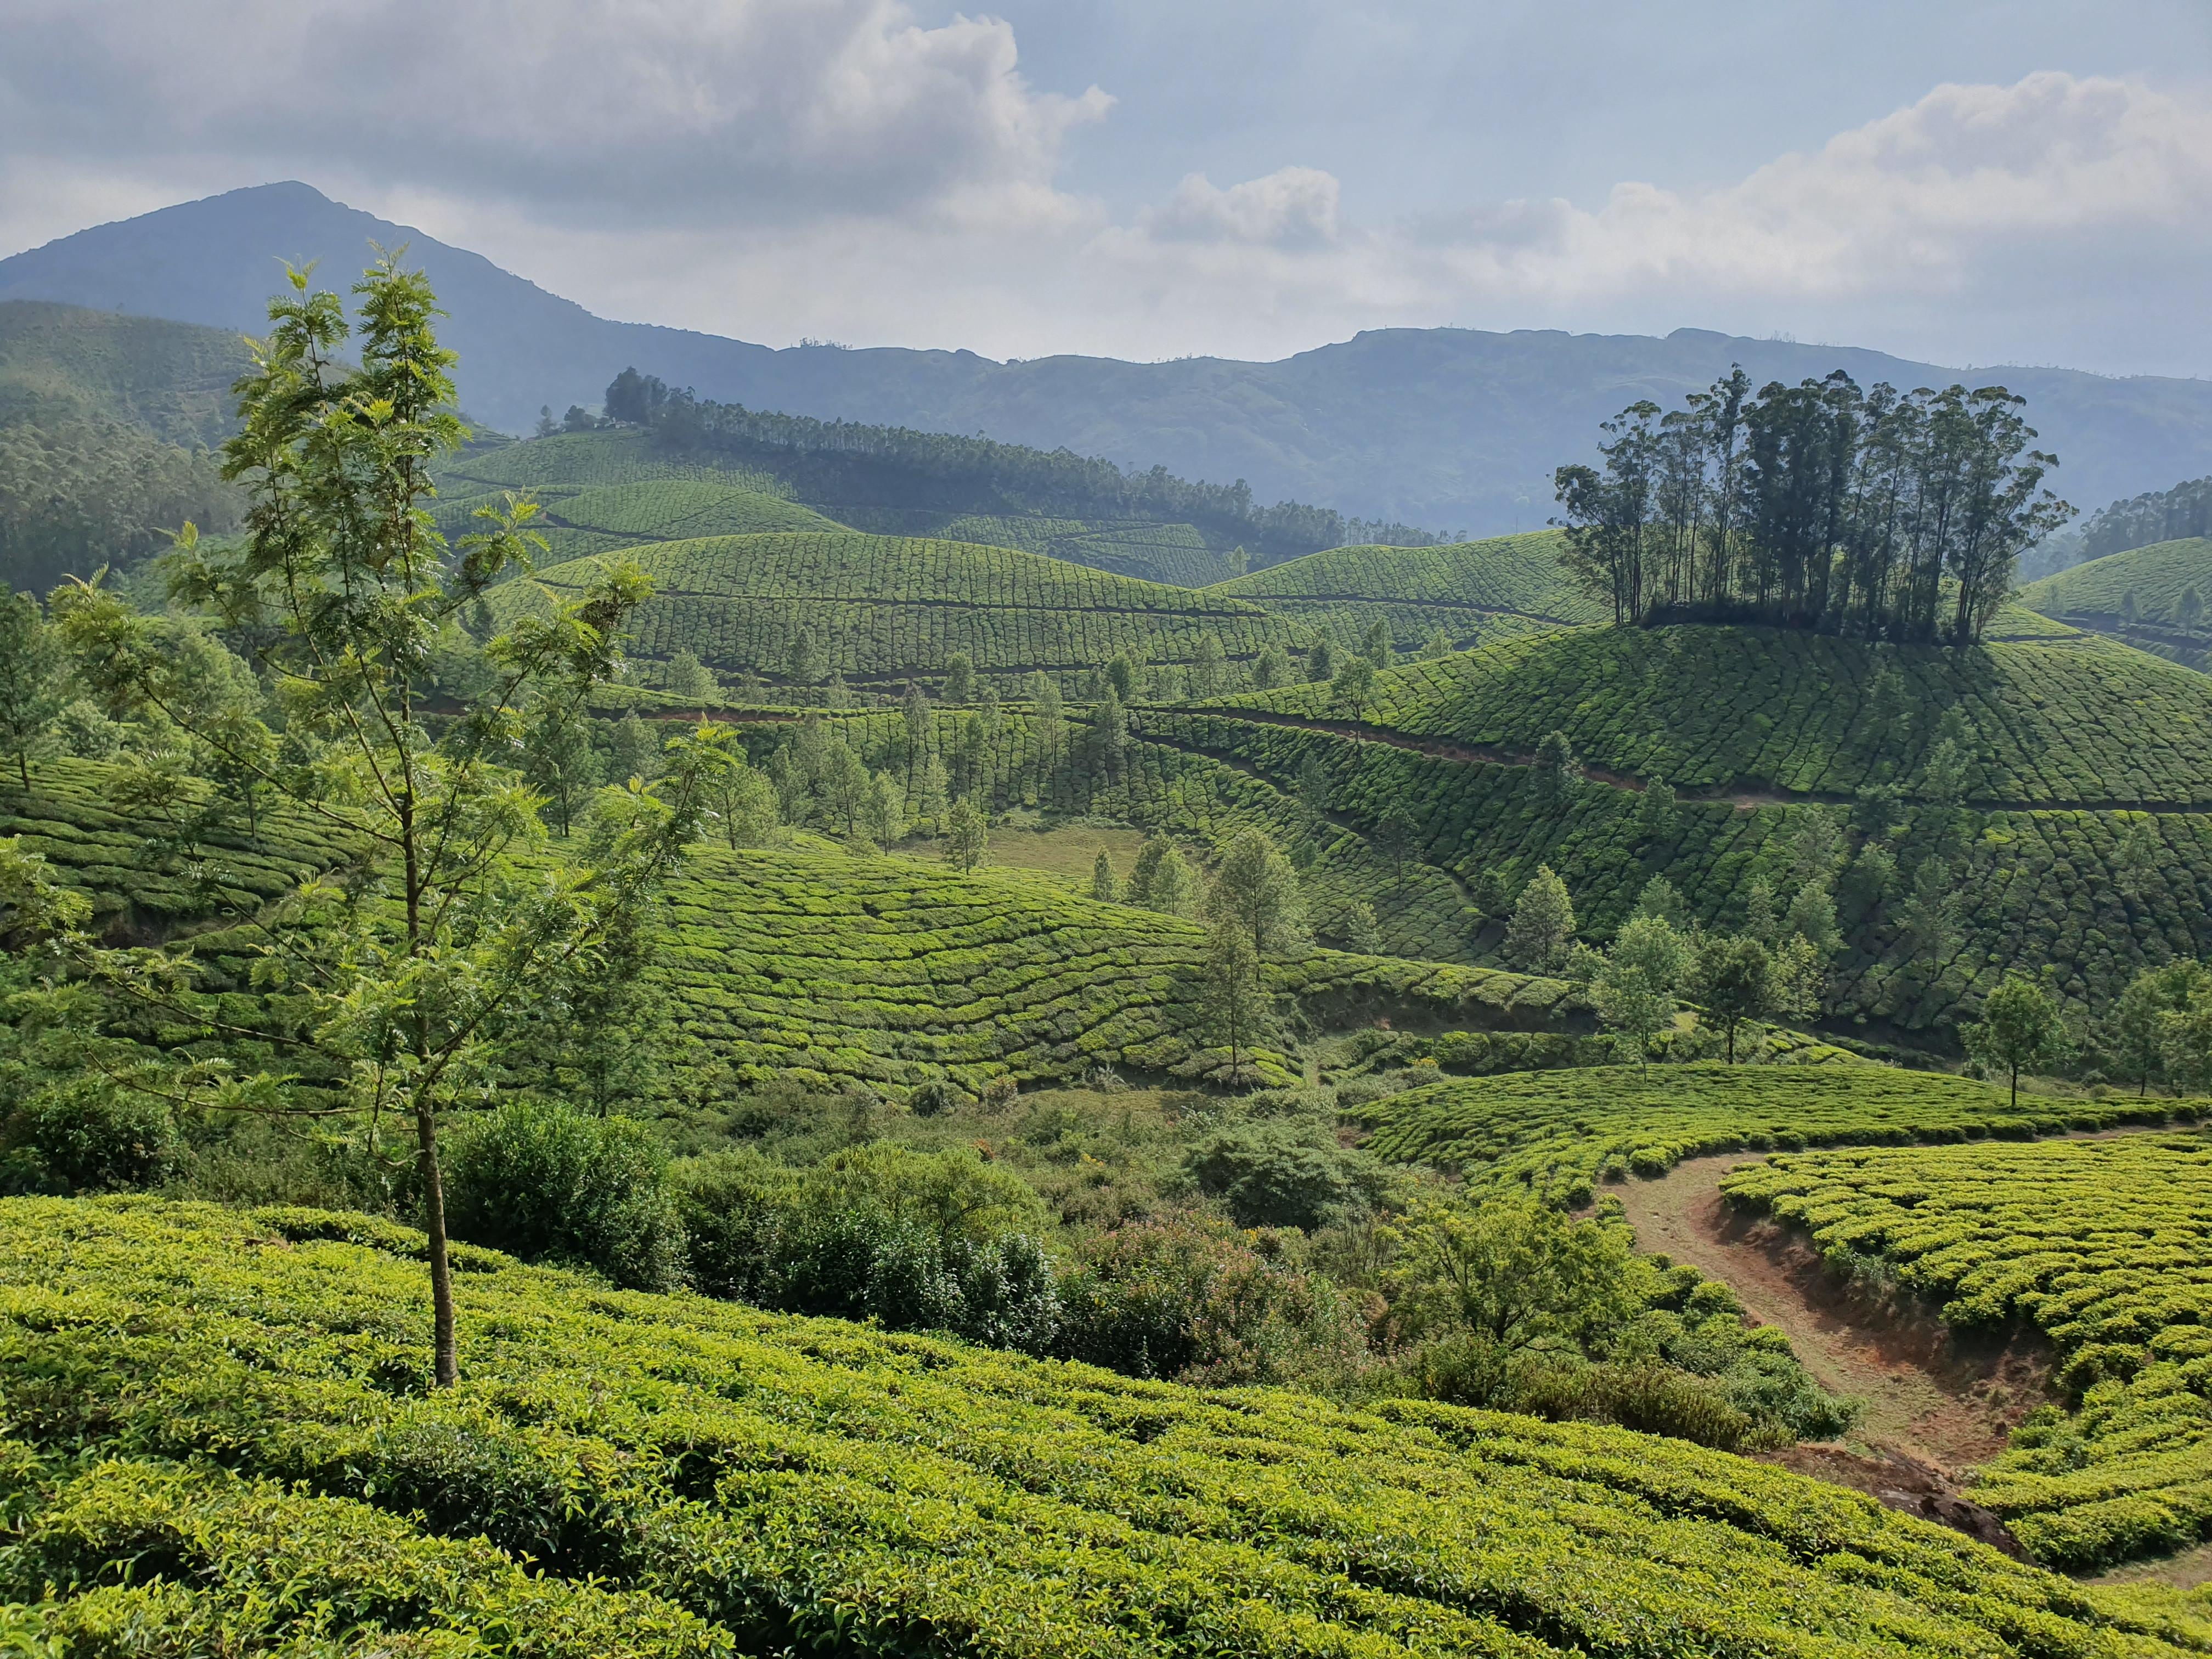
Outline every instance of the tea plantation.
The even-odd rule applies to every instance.
[[[1884,1273],[1941,1304],[1945,1318],[1967,1327],[1999,1327],[2017,1318],[2047,1333],[2060,1356],[2059,1383],[2078,1408],[2069,1418],[2048,1412],[2020,1431],[2011,1449],[1981,1469],[1973,1498],[1998,1513],[2038,1559],[2078,1570],[2195,1544],[2212,1534],[2212,1146],[2200,1135],[2162,1134],[2032,1144],[1830,1152],[1785,1157],[1727,1178],[1723,1189],[1735,1204],[1803,1225],[1833,1261]]]
[[[688,648],[714,668],[782,673],[793,637],[808,632],[823,644],[830,666],[852,679],[938,673],[956,652],[985,672],[1082,671],[1125,653],[1133,660],[1189,661],[1207,636],[1234,659],[1295,641],[1291,625],[1245,602],[1116,576],[1020,551],[949,541],[894,538],[850,532],[731,537],[644,546],[630,556],[653,579],[657,592],[634,618],[635,653],[653,659]],[[589,560],[553,565],[497,591],[494,609],[501,615],[577,593],[599,568]]]
[[[1375,1154],[1397,1161],[1426,1163],[1480,1183],[1522,1182],[1571,1206],[1589,1202],[1599,1182],[1662,1175],[1684,1158],[1722,1152],[1929,1140],[1974,1142],[1972,1158],[1996,1156],[1986,1141],[2167,1119],[2172,1103],[2112,1099],[2068,1102],[2025,1097],[2015,1109],[2001,1089],[1960,1077],[1846,1061],[1821,1065],[1727,1066],[1706,1063],[1641,1069],[1611,1067],[1446,1080],[1349,1111]]]
[[[3,1557],[9,1632],[23,1651],[398,1652],[685,1656],[814,1649],[851,1655],[1401,1654],[2153,1656],[2203,1650],[2212,1627],[2197,1597],[2081,1588],[1851,1492],[1678,1441],[1405,1401],[1363,1411],[1268,1390],[1208,1392],[691,1298],[611,1291],[586,1279],[469,1252],[457,1277],[462,1382],[430,1395],[418,1386],[428,1308],[416,1235],[362,1217],[111,1200],[8,1200],[0,1215],[0,1381],[11,1405],[3,1469],[15,1531]]]
[[[2128,611],[2144,623],[2172,624],[2182,622],[2183,595],[2194,588],[2201,607],[2189,626],[2203,628],[2207,616],[2202,606],[2212,605],[2212,540],[2195,538],[2160,543],[2089,561],[2028,585],[2020,594],[2020,603],[2048,616],[2109,628],[2121,622]]]
[[[1343,648],[1352,649],[1379,618],[1388,625],[1395,649],[1410,653],[1441,631],[1456,649],[1522,634],[1598,620],[1597,607],[1569,581],[1559,562],[1564,544],[1558,532],[1546,532],[1425,548],[1346,547],[1310,555],[1216,585],[1214,592],[1244,598],[1303,623],[1328,626]]]
[[[1960,732],[1968,799],[2002,805],[2212,805],[2212,685],[2203,678],[2105,641],[2076,635],[2047,643],[2002,642],[1962,650],[1936,647],[1881,647],[1818,635],[1755,628],[1680,627],[1645,630],[1583,629],[1512,641],[1437,661],[1407,664],[1377,677],[1363,715],[1381,729],[1528,757],[1553,730],[1564,732],[1583,763],[1638,780],[1662,775],[1677,788],[1844,795],[1885,777],[1917,793],[1947,726]],[[1311,719],[1340,715],[1333,686],[1315,684],[1237,699],[1248,707]]]

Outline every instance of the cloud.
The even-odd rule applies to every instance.
[[[1883,343],[1948,356],[2051,356],[2051,341],[2071,338],[2172,372],[2177,319],[2194,326],[2178,357],[2189,369],[2212,368],[2199,307],[2187,298],[2212,250],[2212,112],[2130,82],[2044,72],[2008,86],[1950,85],[1811,150],[1784,155],[1730,184],[1698,192],[1624,180],[1592,207],[1558,199],[1512,199],[1376,226],[1340,222],[1334,179],[1294,168],[1221,190],[1194,174],[1162,206],[1095,237],[1091,252],[1141,294],[1188,295],[1198,309],[1251,321],[1334,316],[1337,329],[1393,322],[1667,330],[1689,321],[1838,337],[1870,329]],[[2084,317],[2122,292],[2159,292],[2154,314],[2170,332],[2154,344],[2146,315]]]
[[[897,0],[234,0],[215,28],[203,7],[76,0],[0,0],[10,47],[0,64],[0,149],[180,172],[228,164],[255,178],[297,174],[410,184],[515,205],[546,220],[675,226],[860,216],[983,224],[1060,219],[1081,210],[1053,187],[1066,134],[1103,116],[1112,100],[1095,86],[1073,97],[1033,89],[1020,73],[1010,25],[964,16],[927,28]]]
[[[1166,205],[1139,216],[1139,228],[1145,234],[1165,241],[1231,241],[1289,248],[1322,246],[1338,240],[1340,183],[1332,174],[1317,169],[1292,166],[1224,190],[1215,187],[1202,173],[1186,175]]]

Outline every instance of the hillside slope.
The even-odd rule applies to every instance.
[[[1286,793],[1314,774],[1339,820],[1371,836],[1388,817],[1405,817],[1417,858],[1504,907],[1542,864],[1566,880],[1586,936],[1609,938],[1653,875],[1664,875],[1705,926],[1743,927],[1753,880],[1765,878],[1779,905],[1794,895],[1794,851],[1808,812],[1823,810],[1844,828],[1843,858],[1879,845],[1879,884],[1840,901],[1844,941],[1831,966],[1829,1019],[1944,1046],[2008,967],[2051,968],[2078,1010],[2105,1007],[2139,967],[2212,949],[2212,681],[2094,635],[1971,650],[1885,648],[1761,629],[1585,629],[1519,639],[1380,675],[1364,722],[1351,720],[1328,686],[1305,685],[1203,709],[1138,711],[1132,727],[1146,741],[1247,769]],[[1553,729],[1565,732],[1583,766],[1565,779],[1540,773],[1533,757]],[[1646,811],[1645,784],[1662,776],[1680,792],[1673,807]],[[1957,763],[1946,779],[1930,774],[1947,733]],[[1893,782],[1899,794],[1860,805],[1856,795]],[[1503,943],[1495,919],[1484,947]]]
[[[1598,621],[1597,607],[1572,585],[1559,563],[1564,542],[1559,532],[1545,532],[1428,548],[1346,547],[1310,555],[1214,585],[1215,592],[1243,598],[1311,627],[1325,623],[1346,648],[1358,641],[1379,618],[1389,627],[1395,650],[1414,652],[1441,631],[1458,650],[1524,632]]]
[[[580,1277],[473,1252],[457,1277],[462,1383],[427,1395],[414,1382],[427,1342],[426,1279],[407,1231],[356,1216],[123,1202],[11,1200],[0,1207],[0,1382],[10,1398],[9,1481],[20,1530],[8,1558],[11,1629],[97,1646],[108,1631],[181,1652],[208,1627],[245,1650],[471,1651],[516,1644],[553,1659],[794,1650],[1013,1659],[1133,1653],[1183,1656],[1663,1655],[2167,1656],[2212,1640],[2197,1600],[2081,1588],[1856,1494],[1745,1460],[1630,1433],[1398,1401],[1357,1412],[1286,1392],[1197,1390],[689,1297],[614,1292]]]
[[[31,301],[0,301],[0,422],[93,417],[139,426],[167,443],[212,447],[228,434],[232,425],[230,386],[251,363],[246,345],[239,335],[216,329]]]
[[[2027,586],[2019,593],[2020,603],[2044,615],[2117,636],[2136,647],[2200,667],[2212,634],[2212,539],[2200,537],[2166,541],[2116,553],[2073,567]],[[2185,596],[2193,592],[2197,600],[2194,617],[2186,616]]]
[[[374,242],[410,246],[453,315],[443,337],[460,351],[463,404],[496,426],[526,431],[542,406],[593,405],[624,366],[750,407],[995,437],[1225,483],[1245,478],[1259,499],[1315,501],[1349,514],[1489,534],[1535,528],[1552,512],[1552,469],[1587,453],[1598,423],[1642,397],[1667,402],[1742,365],[1755,384],[1848,371],[1863,385],[2003,384],[2028,397],[2043,444],[2063,457],[2062,489],[2075,501],[2106,501],[2212,471],[2212,384],[2148,377],[2118,380],[2060,369],[1954,370],[1866,351],[1679,330],[1665,337],[1445,329],[1381,329],[1269,364],[1198,358],[1150,365],[1067,356],[1000,364],[967,351],[802,347],[776,350],[708,335],[601,319],[473,254],[288,183],[256,186],[88,230],[0,262],[0,298],[46,299],[259,332],[276,258],[321,258],[333,274],[358,269]]]
[[[828,665],[851,679],[893,679],[940,672],[953,653],[965,653],[979,671],[1005,676],[1039,670],[1074,674],[1126,652],[1134,661],[1188,662],[1209,636],[1233,659],[1298,639],[1293,626],[1247,602],[1124,578],[1011,549],[837,532],[741,536],[646,545],[629,556],[655,580],[656,592],[632,621],[637,653],[655,659],[687,647],[717,669],[782,674],[795,636],[808,632],[828,651]],[[496,590],[495,609],[504,615],[526,604],[580,592],[599,572],[592,560],[575,560]]]

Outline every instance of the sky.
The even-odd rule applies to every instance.
[[[2212,0],[1529,3],[1459,0],[1319,5],[1303,0],[1009,0],[988,12],[889,0],[0,0],[0,254],[181,199],[289,177],[477,252],[602,313],[783,344],[802,339],[969,349],[999,359],[1078,352],[1154,360],[1195,354],[1270,359],[1393,325],[1660,334],[1681,326],[1876,348],[1952,366],[2051,362],[2118,374],[2212,374]]]

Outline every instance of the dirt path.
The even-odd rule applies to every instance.
[[[1741,1153],[1686,1161],[1664,1177],[1606,1188],[1621,1200],[1642,1250],[1665,1253],[1730,1285],[1753,1322],[1784,1330],[1802,1364],[1824,1387],[1864,1401],[1863,1419],[1844,1444],[1793,1446],[1769,1461],[1874,1494],[1893,1506],[1937,1519],[2006,1547],[2012,1542],[1995,1519],[1960,1496],[1972,1466],[2002,1449],[2012,1427],[2047,1397],[2051,1350],[2040,1334],[2024,1329],[2000,1340],[1955,1334],[1932,1310],[1912,1300],[1838,1283],[1805,1237],[1766,1218],[1743,1215],[1723,1202],[1717,1184],[1727,1171],[1754,1160]]]

